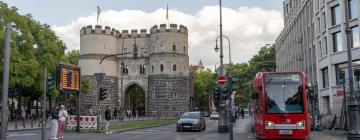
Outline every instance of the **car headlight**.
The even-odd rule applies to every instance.
[[[268,127],[274,126],[274,122],[269,121],[265,121],[265,126],[270,126]]]
[[[181,124],[180,120],[179,122],[178,120],[177,124]]]
[[[196,125],[200,123],[198,121],[194,121],[193,124],[194,125]]]
[[[299,127],[301,127],[305,126],[305,122],[304,121],[300,121],[295,124]]]

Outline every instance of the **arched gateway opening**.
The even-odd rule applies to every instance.
[[[144,116],[145,114],[145,91],[143,88],[136,84],[133,84],[129,86],[126,89],[124,101],[124,107],[126,111],[130,113],[130,114],[127,115],[133,115],[135,116],[137,111],[139,116]]]

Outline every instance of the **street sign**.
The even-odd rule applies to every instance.
[[[223,85],[227,82],[225,76],[219,76],[217,79],[217,81],[219,85]]]
[[[69,64],[61,63],[60,64],[58,69],[59,75],[59,87],[61,91],[69,90],[78,91],[80,90],[80,68],[77,66]]]

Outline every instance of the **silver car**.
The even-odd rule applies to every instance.
[[[176,131],[188,130],[199,130],[197,131],[205,130],[206,128],[205,119],[202,117],[200,112],[185,112],[185,114],[184,112],[178,120],[177,125]]]

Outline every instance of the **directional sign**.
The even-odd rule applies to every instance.
[[[219,85],[223,85],[227,82],[225,76],[219,76],[217,79],[217,81]]]

